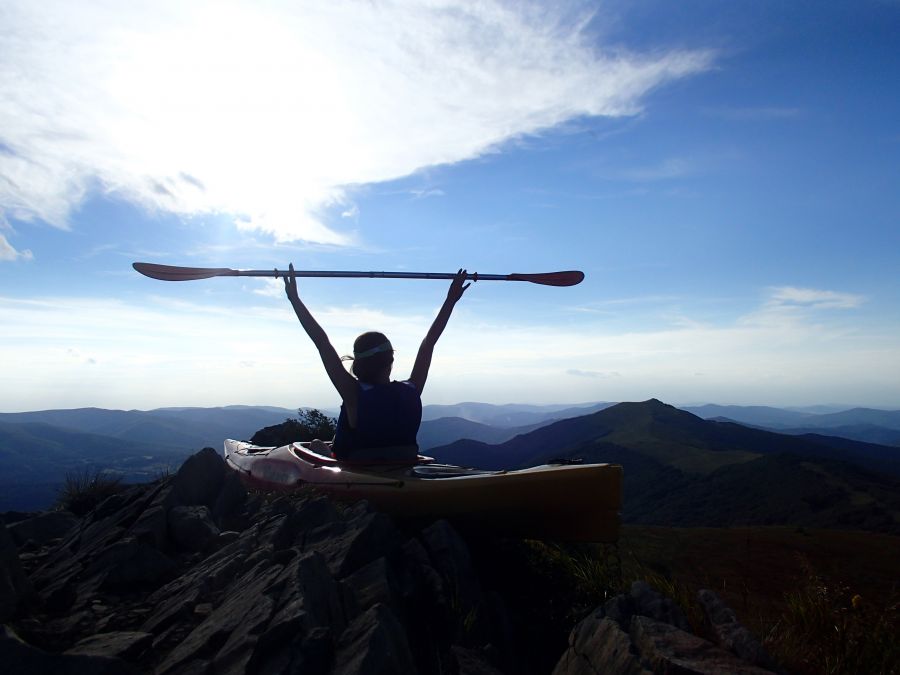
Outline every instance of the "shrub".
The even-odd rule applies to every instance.
[[[328,416],[316,409],[299,409],[297,419],[289,418],[280,424],[267,427],[256,432],[250,440],[254,444],[262,446],[281,446],[295,442],[310,441],[315,439],[328,440],[333,438],[337,423],[335,419]]]

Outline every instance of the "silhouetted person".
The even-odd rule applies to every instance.
[[[390,377],[394,358],[392,345],[386,336],[377,332],[365,332],[355,340],[353,348],[352,365],[349,373],[324,331],[299,298],[295,276],[286,275],[284,279],[286,293],[301,324],[318,350],[327,374],[342,400],[336,433],[330,449],[338,459],[416,461],[417,450],[416,438],[422,415],[421,395],[427,379],[435,345],[445,328],[456,303],[471,284],[465,283],[466,271],[460,269],[451,284],[444,302],[420,346],[410,377],[403,381],[392,381]],[[323,442],[310,447],[320,450],[328,448]]]

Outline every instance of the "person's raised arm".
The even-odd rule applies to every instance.
[[[328,336],[300,299],[298,294],[296,278],[291,274],[294,270],[291,263],[289,269],[290,273],[284,276],[284,281],[286,294],[302,326],[316,347],[326,371],[329,377],[344,402],[352,401],[355,403],[357,381],[345,369],[339,356],[329,340]]]
[[[462,296],[471,283],[465,283],[467,273],[466,270],[460,269],[451,284],[444,302],[424,339],[421,344],[409,379],[416,387],[420,395],[424,388],[431,363],[435,344],[443,332],[447,324],[456,303]]]

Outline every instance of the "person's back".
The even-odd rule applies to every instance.
[[[355,428],[350,426],[345,411],[340,415],[332,449],[335,456],[340,459],[376,459],[386,461],[398,461],[415,460],[418,450],[416,438],[421,421],[422,406],[418,391],[410,381],[393,381],[386,384],[371,384],[360,382],[357,409],[357,422]]]

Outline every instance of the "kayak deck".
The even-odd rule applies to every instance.
[[[398,517],[422,519],[447,518],[463,524],[522,537],[576,541],[608,542],[618,540],[622,492],[622,466],[606,464],[566,465],[551,464],[511,471],[492,471],[440,464],[426,458],[416,464],[371,463],[361,464],[339,461],[313,452],[297,443],[275,448],[254,446],[246,442],[225,440],[225,458],[228,466],[239,473],[246,484],[260,489],[288,491],[311,486],[341,501],[367,500],[377,509]]]

